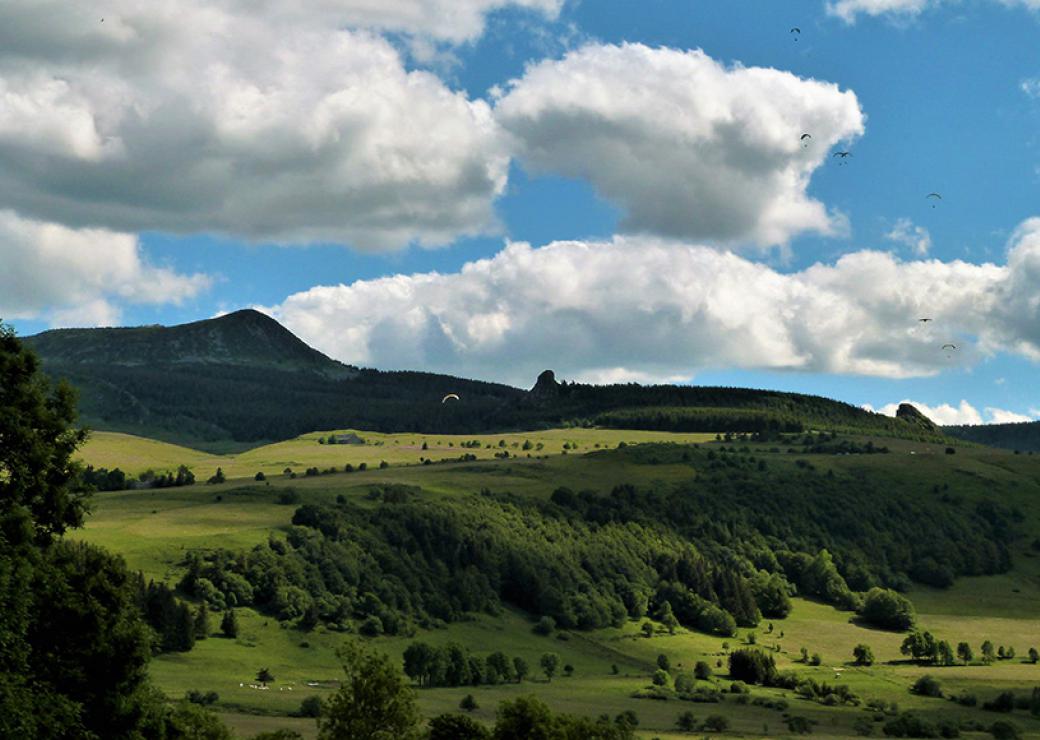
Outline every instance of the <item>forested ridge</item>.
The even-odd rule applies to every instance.
[[[245,443],[287,439],[315,430],[358,428],[384,432],[471,433],[549,428],[564,425],[597,425],[615,428],[681,431],[788,432],[824,428],[918,438],[937,436],[911,424],[818,396],[738,388],[624,384],[601,386],[557,381],[551,372],[544,372],[530,392],[500,384],[422,372],[361,369],[341,364],[312,349],[272,319],[254,311],[241,311],[218,318],[174,327],[60,330],[46,332],[24,340],[42,356],[44,370],[53,378],[65,378],[78,389],[81,420],[93,429],[128,432],[199,447],[226,441]],[[448,393],[458,394],[459,401],[441,402]]]
[[[810,463],[772,465],[734,447],[726,449],[673,445],[643,445],[593,454],[645,465],[689,464],[692,476],[679,484],[631,485],[620,481],[608,491],[555,489],[547,500],[487,489],[456,499],[431,498],[405,486],[376,487],[364,504],[341,497],[336,503],[306,504],[296,510],[288,533],[243,553],[224,550],[189,555],[181,588],[217,609],[249,604],[282,620],[368,634],[410,634],[414,629],[463,619],[471,612],[495,613],[506,604],[566,628],[591,629],[649,616],[721,635],[788,613],[791,595],[801,594],[850,610],[860,609],[864,592],[876,587],[905,590],[912,580],[944,588],[958,576],[999,573],[1011,567],[1008,545],[1017,535],[1021,513],[992,502],[969,503],[948,490],[912,490],[886,480],[818,472]]]
[[[1040,422],[1019,422],[1017,423],[950,426],[944,427],[943,431],[950,436],[990,446],[1025,452],[1040,452]]]

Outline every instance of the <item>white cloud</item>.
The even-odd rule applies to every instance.
[[[837,16],[848,23],[854,22],[859,15],[877,16],[882,15],[892,15],[910,17],[917,16],[927,8],[937,4],[938,0],[832,0],[827,3],[827,9],[830,14]]]
[[[588,45],[560,59],[531,64],[496,103],[495,116],[512,136],[519,155],[531,170],[589,179],[598,192],[625,210],[625,231],[722,244],[754,243],[761,246],[784,245],[794,236],[807,231],[830,235],[841,230],[843,222],[806,193],[813,171],[827,161],[832,145],[858,137],[864,130],[864,118],[855,94],[830,84],[767,68],[726,67],[700,51],[682,51],[629,44],[621,45]],[[801,134],[811,133],[811,144],[802,147]]]
[[[987,407],[986,412],[989,417],[988,423],[999,424],[1029,422],[1034,421],[1034,417],[1027,415],[1007,410],[991,407]]]
[[[1040,360],[1040,304],[1034,287],[1040,283],[1040,222],[1023,224],[1012,243],[1006,265],[926,260],[902,261],[889,253],[866,251],[845,255],[833,264],[817,264],[799,272],[783,273],[737,255],[705,247],[644,237],[619,237],[604,243],[558,242],[537,249],[514,242],[492,258],[469,263],[456,273],[404,275],[312,289],[293,295],[268,311],[311,344],[342,361],[385,368],[421,369],[528,384],[538,371],[550,366],[566,378],[659,381],[689,378],[702,369],[749,368],[855,374],[895,378],[928,375],[972,365],[985,354],[1008,351]],[[943,352],[941,345],[953,341],[960,349]],[[918,324],[921,315],[935,318],[931,324]]]
[[[900,403],[911,404],[935,423],[945,426],[952,425],[970,425],[1016,423],[1034,421],[1033,417],[994,407],[985,407],[985,416],[974,406],[967,401],[962,399],[958,405],[954,406],[949,403],[932,406],[916,401],[906,399],[898,403],[887,404],[876,410],[878,413],[894,417]],[[876,409],[865,403],[864,408],[871,411]]]
[[[399,0],[307,3],[184,0],[173,3],[141,3],[131,0],[67,3],[18,0],[0,5],[0,206],[43,220],[126,231],[219,232],[249,239],[295,242],[338,241],[373,250],[396,248],[414,242],[426,245],[448,244],[461,235],[495,231],[492,203],[505,187],[509,157],[488,104],[452,90],[428,71],[408,71],[391,43],[366,31],[342,30],[343,25],[357,24],[429,34],[455,42],[475,37],[487,11],[506,5],[505,0]],[[521,3],[551,13],[559,0],[525,0]]]
[[[1021,81],[1020,86],[1021,90],[1028,96],[1032,98],[1040,98],[1040,78],[1029,78]]]
[[[61,326],[114,325],[120,317],[116,302],[152,304],[178,303],[208,288],[211,282],[206,275],[183,275],[168,269],[148,264],[142,257],[137,236],[100,229],[76,229],[22,218],[9,211],[0,211],[0,315],[6,319],[43,318]]]
[[[949,0],[828,0],[826,8],[829,14],[837,16],[847,23],[854,23],[859,15],[875,16],[888,16],[907,19],[916,17],[926,10],[945,4],[954,4]],[[996,0],[1006,7],[1020,7],[1034,11],[1040,9],[1040,0]]]
[[[907,247],[916,255],[922,257],[927,255],[931,248],[932,242],[930,234],[926,228],[914,225],[909,218],[900,218],[895,223],[892,230],[884,236],[888,239]]]

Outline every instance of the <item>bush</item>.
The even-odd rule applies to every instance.
[[[859,644],[854,647],[853,654],[854,660],[856,665],[867,666],[871,666],[874,662],[874,656],[871,648],[865,644]]]
[[[491,734],[485,727],[468,716],[457,714],[442,714],[431,719],[428,740],[487,740],[491,739]]]
[[[652,676],[652,681],[655,686],[667,686],[670,682],[670,676],[665,670],[657,669]]]
[[[300,717],[315,718],[320,717],[322,713],[322,702],[319,696],[311,696],[302,700],[298,711],[296,715]]]
[[[472,694],[468,694],[459,702],[459,708],[465,711],[470,712],[474,711],[480,707]]]
[[[729,726],[729,721],[725,716],[719,715],[709,715],[702,724],[701,728],[706,731],[723,732],[727,730]]]
[[[993,737],[999,740],[1017,740],[1021,737],[1017,726],[1010,722],[1001,720],[994,723],[989,730]]]
[[[687,710],[679,715],[676,721],[676,725],[679,730],[685,732],[695,732],[697,729],[697,724],[695,716],[692,711]]]
[[[912,603],[902,595],[892,590],[874,587],[867,593],[860,614],[865,621],[872,625],[886,629],[902,631],[912,628],[916,618]]]
[[[885,736],[916,738],[934,738],[939,736],[939,730],[935,725],[920,718],[910,713],[905,713],[885,723],[883,728]]]
[[[533,633],[543,636],[548,636],[555,630],[556,624],[554,618],[547,616],[542,616],[533,628]]]
[[[752,648],[745,648],[734,651],[729,657],[729,674],[732,679],[751,684],[772,685],[777,675],[774,657],[760,650]]]
[[[982,708],[987,711],[1006,712],[1011,712],[1014,708],[1015,702],[1013,693],[1009,692],[1000,692],[992,701],[988,701],[983,704]]]
[[[939,682],[928,674],[919,678],[913,685],[911,689],[912,693],[922,696],[936,698],[942,698],[942,692]]]
[[[695,666],[694,673],[695,678],[699,680],[709,680],[712,676],[712,669],[708,663],[704,661],[698,661]]]
[[[259,482],[266,481],[266,477],[264,473],[262,472],[257,472],[255,476],[254,475],[254,480]]]

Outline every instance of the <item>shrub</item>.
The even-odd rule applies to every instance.
[[[652,676],[652,681],[655,686],[667,686],[670,682],[670,677],[668,673],[661,669],[657,669]]]
[[[988,711],[1005,712],[1011,712],[1014,708],[1015,701],[1013,692],[1000,692],[994,699],[983,704],[982,708]]]
[[[533,633],[543,636],[548,636],[555,630],[556,624],[554,618],[547,616],[542,616],[533,628]]]
[[[754,647],[735,650],[729,657],[729,674],[732,679],[751,684],[772,685],[777,675],[774,657]]]
[[[871,666],[874,662],[874,656],[871,648],[865,644],[859,644],[854,647],[853,654],[854,660],[856,665]]]
[[[322,700],[317,696],[311,696],[302,700],[296,716],[313,718],[320,717],[322,713]]]
[[[1007,721],[1001,720],[994,723],[990,728],[991,735],[999,740],[1017,740],[1021,737],[1017,726]]]
[[[459,705],[460,709],[469,712],[474,711],[480,707],[472,694],[468,694],[460,701]]]
[[[709,664],[704,661],[698,661],[695,666],[694,671],[694,677],[699,680],[710,680],[713,672]]]
[[[881,628],[901,631],[906,630],[913,626],[916,617],[912,603],[900,594],[892,590],[874,587],[867,593],[860,614],[863,619],[870,624]]]
[[[912,693],[922,696],[936,698],[942,698],[942,693],[939,681],[928,675],[920,677],[913,685],[911,689]]]
[[[704,721],[701,726],[703,730],[717,732],[723,732],[727,730],[729,726],[729,721],[725,716],[719,715],[709,715]]]
[[[697,729],[697,724],[695,716],[692,711],[686,710],[677,717],[676,725],[678,729],[684,732],[695,732]]]

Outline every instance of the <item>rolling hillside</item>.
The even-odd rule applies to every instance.
[[[220,453],[295,437],[313,430],[355,428],[383,432],[410,432],[467,434],[582,426],[690,432],[799,432],[815,429],[833,429],[918,439],[938,439],[938,431],[914,417],[891,418],[819,396],[739,388],[622,384],[601,386],[557,381],[552,371],[544,371],[531,390],[431,373],[361,369],[339,363],[309,347],[274,320],[250,309],[180,326],[48,331],[25,340],[41,357],[45,371],[54,378],[65,378],[79,390],[81,419],[90,428],[141,435]],[[459,394],[461,401],[441,403],[447,393]]]

